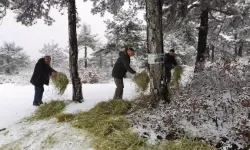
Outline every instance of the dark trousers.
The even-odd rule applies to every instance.
[[[38,105],[42,103],[42,100],[44,89],[43,85],[42,87],[35,86],[35,94],[33,104]]]
[[[124,86],[123,79],[114,78],[115,84],[116,84],[116,88],[115,93],[113,99],[122,99],[123,97],[123,90]]]
[[[169,84],[171,80],[171,69],[167,68],[165,68],[166,79],[166,83]]]

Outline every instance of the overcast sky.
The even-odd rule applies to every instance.
[[[52,40],[56,43],[58,43],[60,47],[66,47],[68,44],[68,30],[67,13],[61,15],[56,9],[51,12],[51,16],[55,19],[55,21],[52,26],[45,25],[43,20],[39,20],[38,23],[30,27],[27,27],[16,22],[15,16],[12,12],[8,12],[7,16],[4,17],[2,21],[0,21],[0,47],[4,41],[9,42],[14,42],[18,45],[24,48],[24,50],[27,54],[31,56],[31,59],[37,59],[43,55],[38,52],[43,47],[44,43],[52,42]],[[92,2],[84,2],[77,0],[77,7],[78,11],[81,21],[91,25],[92,31],[94,34],[98,34],[100,39],[104,42],[106,42],[106,38],[104,37],[106,26],[103,21],[112,16],[107,14],[103,19],[99,14],[97,15],[91,15]]]

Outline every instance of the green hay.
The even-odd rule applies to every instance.
[[[31,117],[31,120],[40,120],[50,118],[58,114],[63,111],[65,107],[65,103],[62,101],[52,101],[47,104],[44,104],[40,105],[40,107],[36,110],[35,114]]]
[[[52,80],[56,88],[59,90],[59,94],[60,94],[62,95],[65,91],[69,82],[68,78],[67,77],[64,73],[58,72],[57,75],[52,77]]]
[[[184,139],[179,140],[181,141],[167,141],[162,144],[158,145],[151,145],[147,144],[147,140],[139,137],[138,133],[133,133],[130,129],[130,123],[125,116],[130,110],[131,106],[131,102],[113,99],[115,100],[108,100],[110,101],[98,103],[95,107],[86,112],[81,112],[77,114],[61,114],[56,116],[57,119],[61,121],[70,121],[73,127],[83,129],[93,136],[92,139],[93,139],[92,143],[93,147],[97,150],[141,150],[145,149],[150,150],[181,150],[183,149],[188,150],[192,150],[189,148],[196,148],[193,150],[213,150],[213,148],[207,145],[200,142]]]
[[[118,149],[121,150],[129,150],[127,149],[135,150],[145,142],[137,135],[133,133],[129,130],[130,124],[126,117],[124,115],[128,113],[128,112],[131,107],[131,102],[116,99],[105,102],[98,103],[95,107],[90,110],[86,112],[77,113],[72,124],[75,127],[87,130],[90,133],[95,136],[93,143],[93,146],[98,150],[109,150],[107,149],[114,150]]]
[[[137,150],[142,149],[142,148],[146,143],[146,139],[143,139],[139,137],[139,135],[128,130],[124,130],[126,131],[116,131],[111,134],[104,139],[100,139],[99,142],[96,143],[95,146],[97,150]]]
[[[133,81],[141,91],[145,92],[147,90],[150,80],[149,76],[148,76],[147,72],[143,71],[145,72],[138,73],[134,76]]]
[[[183,72],[183,68],[180,66],[176,66],[174,69],[173,75],[172,79],[170,83],[170,87],[177,86],[178,87],[180,83],[181,76]]]
[[[100,114],[118,115],[122,115],[126,114],[131,107],[131,102],[117,99],[112,99],[114,100],[110,100],[106,102],[101,102],[96,105],[94,105],[96,106],[89,111],[90,112]]]
[[[215,148],[199,141],[185,138],[183,138],[183,139],[171,141],[167,141],[162,143],[162,144],[156,146],[155,145],[153,149],[156,150],[185,150],[183,149],[188,150],[215,150]]]
[[[99,103],[93,108],[87,112],[83,112],[76,114],[76,116],[73,123],[73,126],[79,128],[83,128],[93,133],[98,136],[104,136],[108,134],[114,130],[121,130],[127,127],[129,127],[129,124],[125,117],[121,116],[127,113],[131,107],[131,103],[127,101],[118,100],[114,99],[107,102],[103,102]]]
[[[172,94],[171,89],[173,87],[174,87],[178,88],[180,83],[182,72],[183,74],[183,68],[180,66],[176,66],[174,69],[173,75],[171,81],[168,85],[167,87],[168,89],[168,93],[169,91],[168,95],[170,98]]]
[[[75,116],[74,114],[59,114],[54,117],[56,117],[58,122],[70,122],[74,120]]]

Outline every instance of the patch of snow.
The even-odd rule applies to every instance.
[[[10,125],[19,121],[23,118],[29,115],[35,111],[36,107],[33,106],[34,92],[34,86],[28,85],[23,86],[14,84],[0,84],[0,129],[8,127]],[[69,113],[80,111],[84,111],[92,108],[96,104],[102,101],[106,101],[112,98],[115,90],[115,86],[114,82],[104,84],[83,84],[82,87],[84,99],[84,102],[80,104],[78,103],[72,103],[67,106],[65,111]],[[72,85],[68,85],[64,95],[60,96],[52,85],[48,86],[44,86],[45,89],[43,99],[44,102],[47,102],[51,100],[72,100]],[[124,80],[124,99],[132,99],[136,92],[134,85],[130,80]]]
[[[33,122],[23,122],[14,125],[9,128],[4,132],[0,132],[0,147],[5,146],[8,150],[16,146],[21,149],[30,150],[34,150],[45,149],[49,150],[62,149],[87,150],[93,150],[90,147],[90,142],[91,138],[88,137],[86,133],[80,130],[73,128],[70,124],[64,123],[56,123],[56,119],[51,119],[49,120],[45,120]],[[49,137],[52,141],[46,141]]]
[[[180,82],[183,87],[184,85],[184,87],[190,82],[192,77],[193,77],[194,71],[194,67],[192,66],[183,66],[183,73],[181,77],[181,82]]]
[[[233,41],[234,40],[232,36],[229,36],[222,33],[220,33],[220,37],[221,36],[227,40],[228,41]]]

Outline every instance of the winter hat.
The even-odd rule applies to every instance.
[[[170,52],[175,52],[175,50],[174,49],[170,49]]]
[[[135,51],[133,48],[128,48],[128,50]]]

